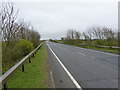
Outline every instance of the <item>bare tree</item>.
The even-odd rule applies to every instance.
[[[16,21],[18,12],[18,9],[15,13],[13,3],[9,3],[5,4],[7,3],[2,3],[2,10],[0,15],[2,16],[2,26],[3,40],[8,42],[8,43],[12,40],[14,36],[13,36],[15,32],[14,33],[15,28],[14,30],[14,25]]]
[[[115,37],[115,32],[110,28],[104,27],[103,30],[104,38],[106,39],[110,39]]]
[[[16,10],[15,12],[14,5],[13,3],[2,3],[2,7],[1,10],[0,15],[2,18],[2,25],[1,29],[2,33],[2,40],[8,43],[8,45],[10,44],[11,46],[11,43],[14,43],[20,40],[21,39],[28,39],[35,42],[35,40],[36,38],[38,43],[38,37],[40,40],[40,34],[34,30],[32,25],[29,23],[28,24],[24,22],[24,19],[20,19],[19,22],[17,18],[18,12],[20,10]],[[29,36],[32,35],[34,36]]]
[[[72,41],[75,37],[74,34],[75,36],[74,31],[73,29],[69,29],[67,32],[67,37],[68,39],[72,39]]]
[[[111,28],[103,27],[103,32],[104,38],[107,42],[107,45],[113,45],[113,44],[116,39],[115,36],[116,38],[116,32],[114,32]]]
[[[86,41],[89,40],[89,37],[86,32],[83,32],[82,34],[84,38]]]
[[[101,28],[102,27],[96,26],[98,27],[92,27],[93,32],[92,32],[94,36],[94,38],[101,40],[103,39],[103,32]]]
[[[80,40],[81,34],[79,31],[74,31],[75,33],[75,39]]]
[[[90,40],[91,41],[93,37],[93,33],[91,32],[93,32],[91,28],[88,28],[86,32],[86,33]]]

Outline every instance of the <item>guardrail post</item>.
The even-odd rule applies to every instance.
[[[24,64],[22,64],[22,72],[24,72]]]
[[[29,63],[31,63],[31,60],[29,56]]]
[[[109,47],[112,48],[112,46]]]
[[[5,82],[3,86],[4,90],[7,90],[7,83]],[[4,72],[3,73],[4,75]]]
[[[36,50],[35,53],[36,55]]]
[[[34,58],[34,54],[33,52],[33,56]]]
[[[8,90],[7,87],[7,83],[5,83],[4,86],[4,90]]]

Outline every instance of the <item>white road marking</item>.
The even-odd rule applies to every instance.
[[[47,45],[55,57],[63,68],[67,74],[74,84],[78,90],[82,90],[82,88],[81,87],[71,74],[64,65],[57,56],[53,51],[48,44]]]
[[[85,54],[78,52],[78,54],[82,54],[80,55],[86,56]],[[95,57],[89,56],[87,57],[89,57],[93,59],[95,59]]]
[[[85,54],[78,52],[78,54],[80,54],[84,56],[87,56]]]
[[[95,57],[90,57],[93,59],[95,59]]]
[[[52,71],[50,71],[51,80],[53,87],[54,88],[55,88],[55,84],[54,83]]]

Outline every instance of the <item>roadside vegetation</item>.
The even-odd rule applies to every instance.
[[[38,51],[34,58],[31,58],[31,63],[28,62],[28,60],[26,61],[24,65],[25,65],[25,72],[22,72],[21,67],[18,69],[8,81],[8,88],[48,88],[52,87],[50,85],[49,73],[48,68],[49,68],[48,61],[47,51],[45,43],[43,45]]]
[[[24,62],[24,66],[25,70],[23,73],[20,66],[12,76],[8,80],[7,84],[8,88],[47,88],[51,87],[51,85],[49,75],[49,65],[48,61],[47,52],[46,46],[44,40],[40,40],[41,36],[30,23],[27,23],[23,20],[25,19],[18,18],[18,14],[19,10],[17,10],[14,8],[14,4],[10,2],[6,3],[2,3],[2,6],[0,10],[0,15],[2,18],[1,22],[2,22],[1,30],[0,33],[2,33],[2,74],[4,73],[17,63],[23,58],[37,47],[40,43],[44,43],[42,47],[37,51],[37,53],[33,59],[31,55],[31,62],[30,64],[28,59]]]
[[[119,36],[120,33],[117,31],[113,30],[110,28],[103,26],[104,27],[100,26],[95,26],[93,27],[88,28],[85,32],[80,32],[73,29],[68,30],[67,33],[66,37],[62,37],[61,40],[51,40],[50,38],[50,41],[58,43],[66,44],[75,46],[79,46],[80,47],[93,49],[105,51],[115,53],[119,53],[119,50],[118,49],[114,49],[109,47],[99,47],[94,45],[110,46],[120,47],[119,46],[118,42]]]
[[[24,19],[22,19],[18,18],[18,14],[19,10],[17,10],[14,8],[14,4],[12,3],[2,3],[2,4],[0,15],[2,18],[2,26],[0,28],[1,28],[2,38],[2,64],[3,72],[5,72],[11,67],[24,57],[26,55],[29,53],[40,44],[40,35],[30,23],[28,23],[24,22]]]

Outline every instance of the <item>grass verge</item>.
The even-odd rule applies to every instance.
[[[49,72],[47,70],[48,66],[47,61],[48,63],[47,59],[48,61],[47,56],[47,51],[45,43],[43,45],[38,51],[34,58],[31,58],[31,62],[33,63],[28,63],[28,60],[26,61],[24,65],[25,65],[25,72],[22,72],[21,67],[18,69],[8,81],[8,88],[49,88],[50,86],[48,84],[49,76]]]

